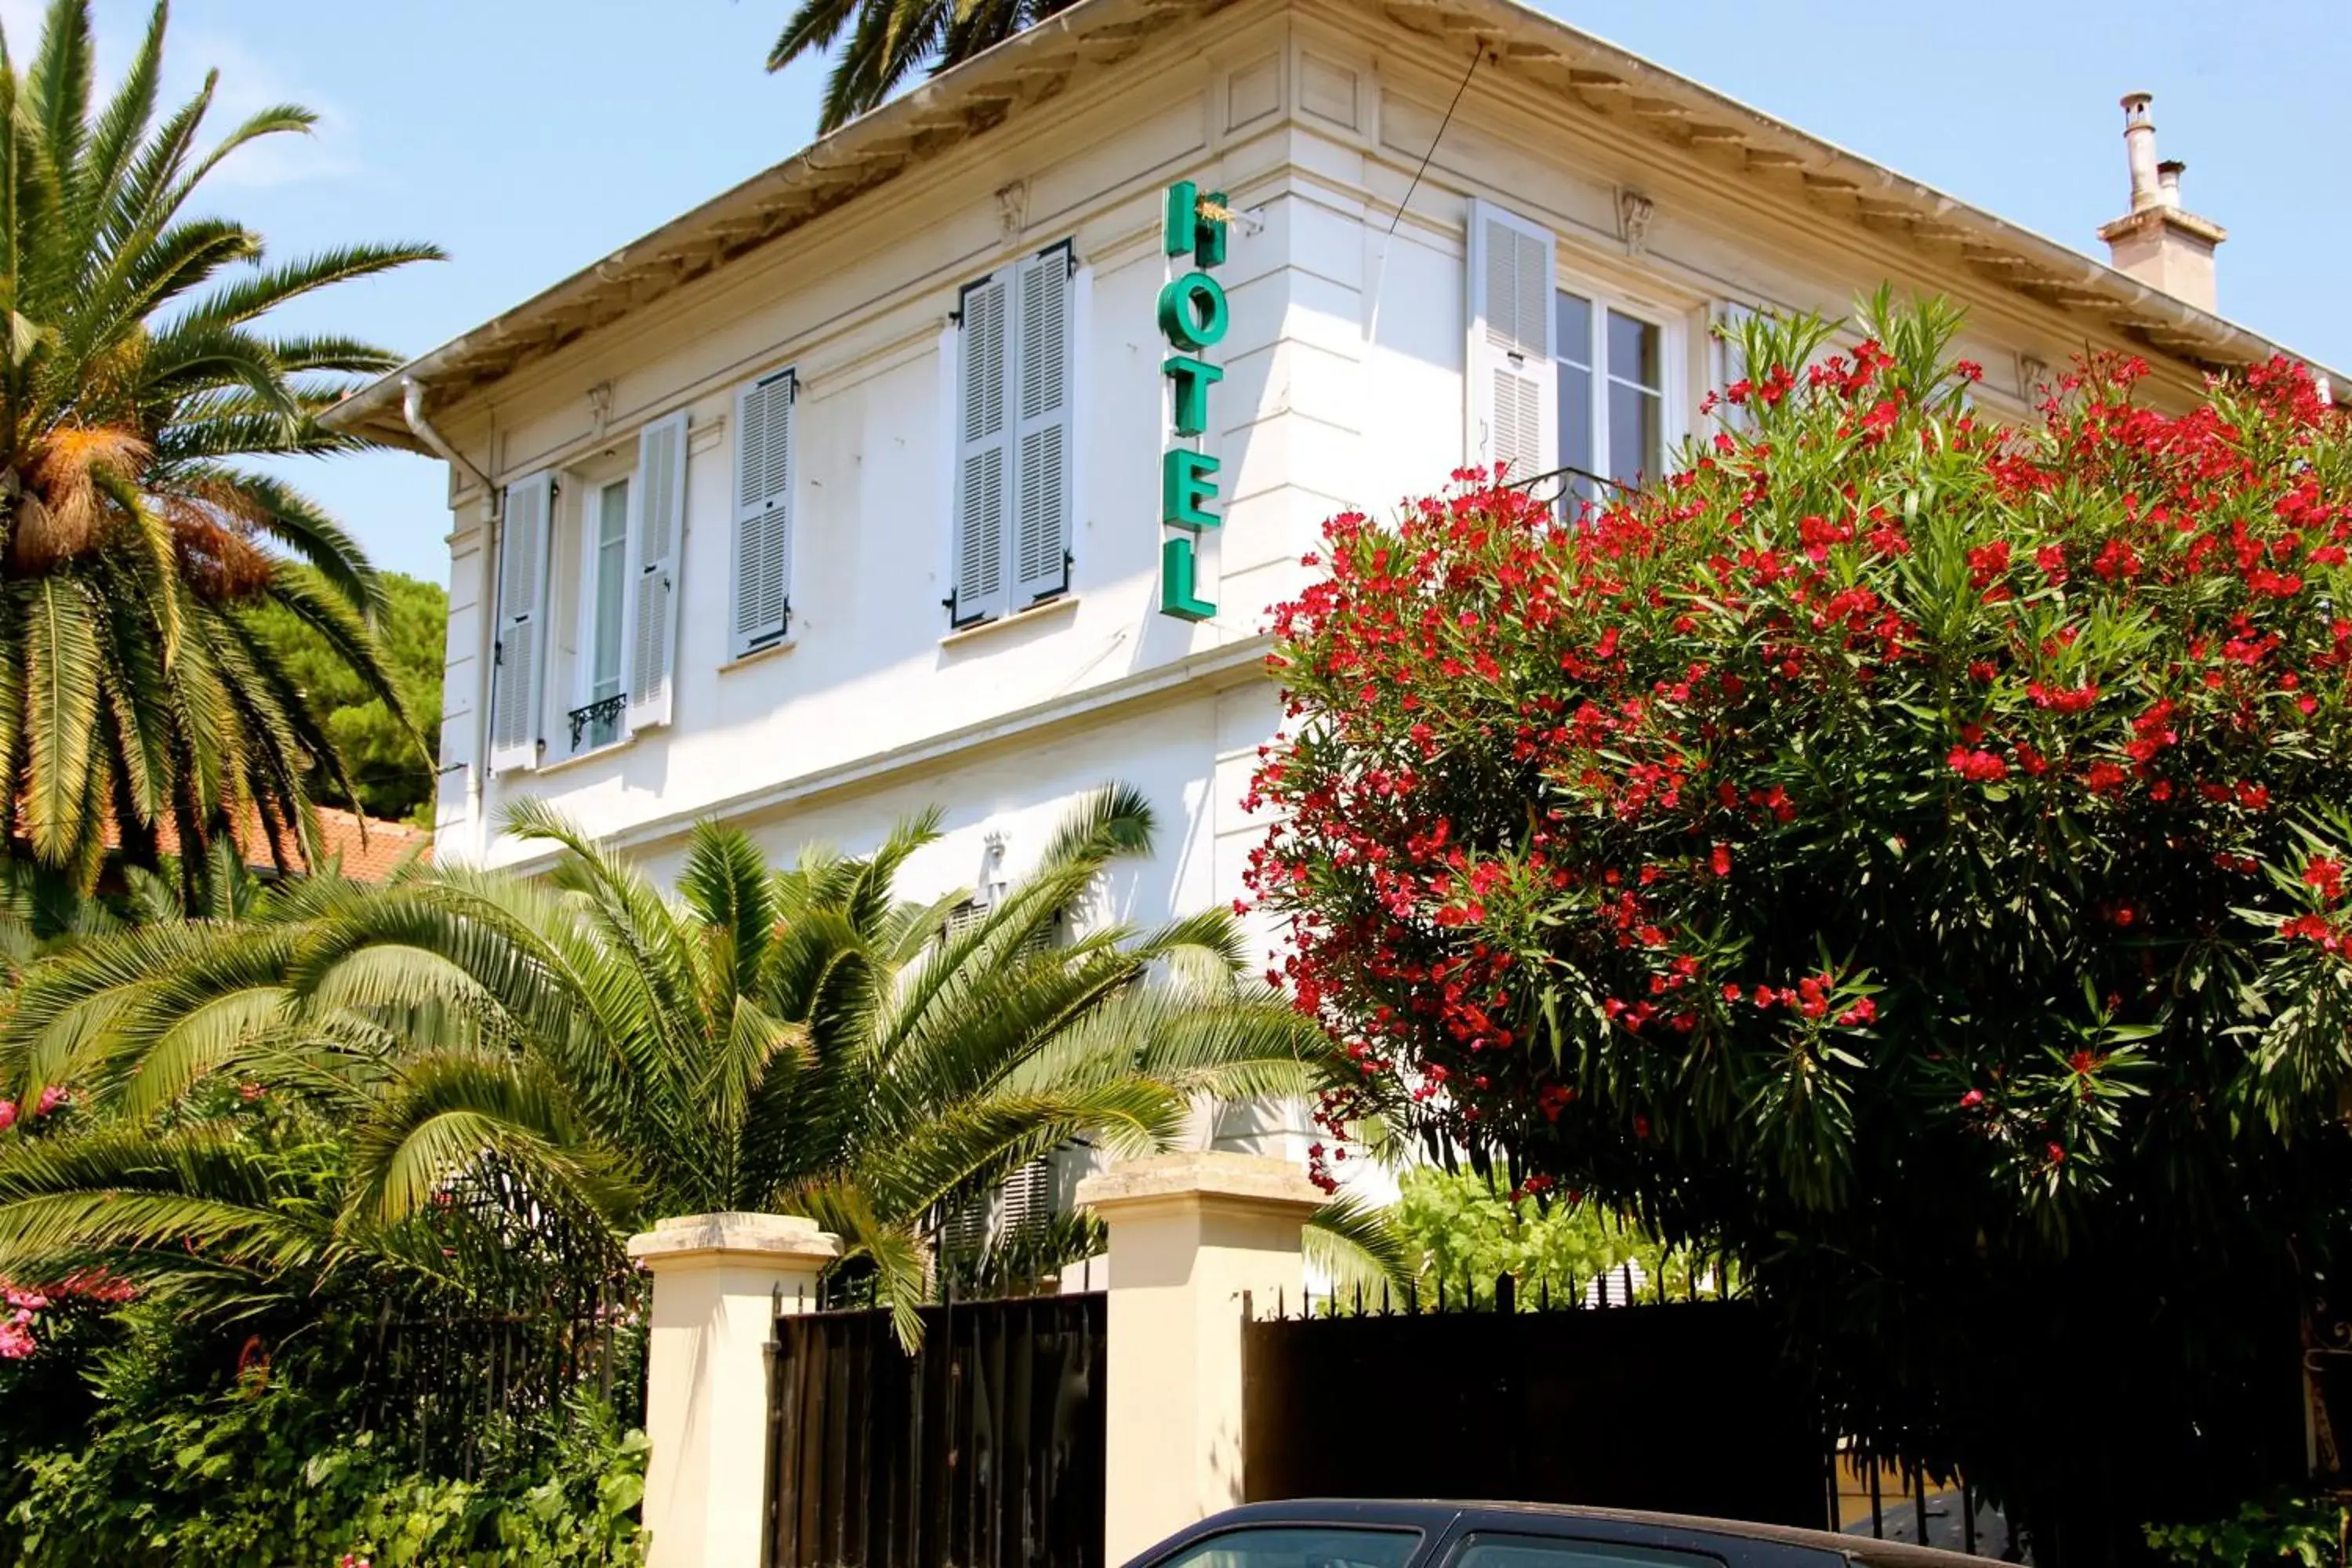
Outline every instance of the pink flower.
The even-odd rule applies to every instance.
[[[36,1352],[37,1344],[28,1331],[29,1314],[19,1313],[9,1319],[0,1321],[0,1361],[16,1361],[26,1359]]]
[[[17,1119],[17,1107],[14,1101],[0,1099],[0,1131],[5,1131]]]
[[[66,1089],[55,1085],[43,1087],[34,1113],[37,1117],[48,1115],[59,1105],[67,1102],[69,1099],[69,1093]]]

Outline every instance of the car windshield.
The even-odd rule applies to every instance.
[[[1419,1543],[1419,1532],[1318,1526],[1285,1525],[1234,1530],[1195,1543],[1172,1557],[1162,1559],[1154,1568],[1404,1568]]]

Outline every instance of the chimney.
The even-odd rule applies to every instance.
[[[2131,210],[2097,230],[2109,246],[2114,268],[2202,311],[2217,310],[2214,250],[2227,237],[2225,228],[2180,207],[2179,181],[2186,165],[2179,160],[2158,162],[2149,94],[2136,91],[2122,98],[2130,181]]]

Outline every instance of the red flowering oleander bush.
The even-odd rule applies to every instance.
[[[2324,1279],[2352,1166],[2338,1101],[2352,1077],[2352,423],[2283,361],[2217,384],[2186,414],[2149,406],[2139,361],[2087,363],[2019,430],[1971,411],[1976,367],[1944,357],[1957,318],[1940,304],[1895,311],[1880,300],[1858,349],[1830,354],[1819,322],[1754,322],[1734,416],[1661,483],[1572,519],[1475,471],[1391,519],[1334,518],[1311,585],[1275,623],[1288,722],[1259,769],[1253,800],[1276,817],[1251,885],[1291,937],[1282,977],[1360,1061],[1363,1083],[1324,1108],[1334,1130],[1372,1107],[1403,1117],[1434,1147],[1507,1166],[1521,1191],[1629,1206],[1664,1237],[1728,1247],[1821,1378],[1838,1419],[1885,1451],[1973,1472],[2042,1518],[2053,1557],[2081,1498],[2166,1490],[2184,1466],[2219,1487],[2270,1461],[2278,1387],[2290,1421],[2296,1302]],[[2127,1458],[2086,1479],[2078,1446],[2121,1433]]]

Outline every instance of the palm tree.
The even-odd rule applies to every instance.
[[[406,722],[373,629],[383,593],[354,542],[300,492],[248,466],[253,458],[332,454],[358,445],[319,422],[353,377],[393,368],[396,356],[341,336],[276,335],[258,324],[276,307],[333,284],[438,255],[425,245],[353,246],[266,267],[261,236],[230,220],[185,215],[203,181],[241,147],[311,126],[310,111],[286,105],[256,113],[207,150],[198,145],[216,79],[158,120],[165,9],[161,4],[110,101],[94,104],[89,0],[52,0],[37,54],[21,73],[0,37],[0,838],[88,882],[112,838],[134,862],[152,860],[164,833],[194,868],[215,834],[260,827],[275,850],[314,847],[315,826],[303,773],[315,761],[348,787],[335,745],[247,611],[274,603],[310,627]]]
[[[1202,1099],[1313,1093],[1349,1069],[1324,1034],[1259,985],[1244,982],[1237,924],[1221,910],[1140,931],[1115,922],[1059,941],[1055,933],[1111,862],[1149,849],[1152,816],[1133,791],[1106,786],[1072,815],[1030,877],[973,919],[960,894],[922,905],[896,899],[892,886],[907,858],[937,836],[935,814],[904,824],[866,858],[816,853],[777,871],[740,830],[706,824],[693,834],[675,899],[551,811],[527,802],[509,813],[509,830],[569,852],[545,882],[455,868],[414,872],[381,889],[326,880],[276,898],[260,919],[148,928],[87,944],[35,976],[0,1035],[0,1081],[22,1098],[71,1081],[91,1131],[0,1150],[0,1273],[102,1263],[124,1272],[179,1266],[169,1248],[194,1235],[212,1265],[269,1272],[334,1249],[459,1283],[478,1255],[589,1235],[616,1269],[623,1239],[664,1215],[751,1208],[809,1215],[845,1239],[844,1267],[892,1308],[904,1338],[942,1266],[984,1280],[1048,1266],[1096,1239],[1083,1225],[1002,1238],[1007,1256],[940,1260],[950,1221],[1025,1164],[1080,1136],[1123,1153],[1171,1147],[1185,1137]],[[348,1157],[298,1193],[277,1153],[257,1152],[189,1108],[227,1074],[348,1131]],[[1402,1253],[1372,1217],[1343,1205],[1326,1216],[1328,1246],[1392,1268]]]
[[[779,70],[807,52],[829,50],[846,26],[850,38],[829,75],[820,113],[820,132],[827,132],[884,103],[917,70],[928,64],[934,74],[958,64],[1075,4],[1075,0],[801,0],[768,58],[768,69]]]

